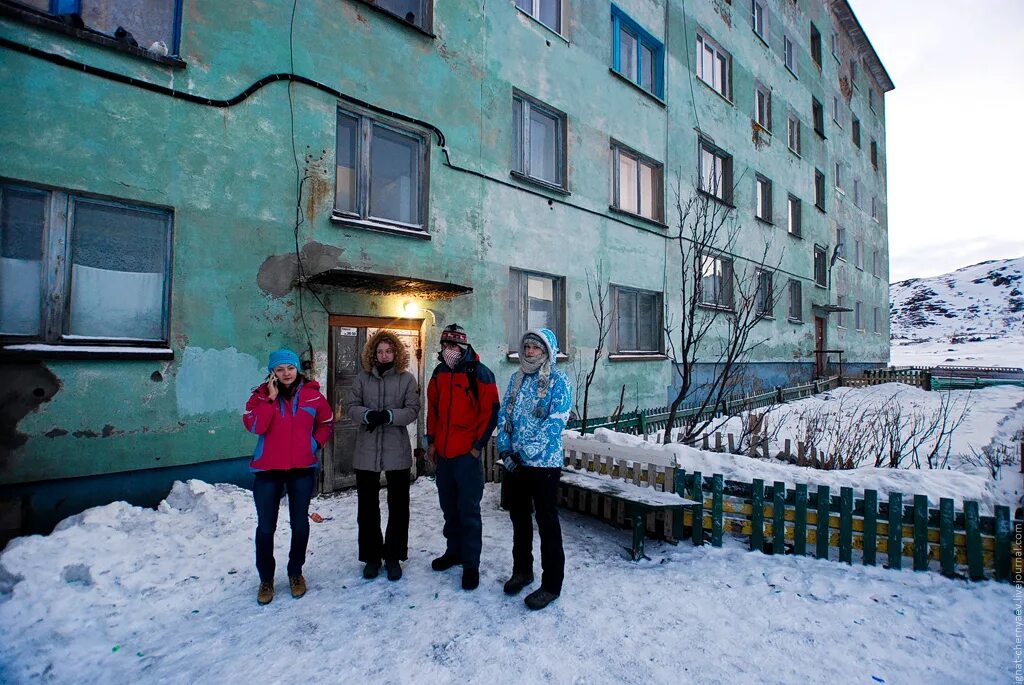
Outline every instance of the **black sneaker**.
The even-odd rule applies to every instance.
[[[385,565],[388,581],[398,581],[402,576],[402,571],[399,561],[385,561]]]
[[[534,610],[539,610],[544,608],[560,596],[541,588],[531,593],[525,597],[524,602],[529,609]]]
[[[446,552],[443,555],[432,560],[431,565],[432,569],[436,571],[444,571],[461,564],[461,558],[457,555]]]
[[[381,561],[370,561],[372,562],[367,562],[363,570],[363,577],[366,579],[373,579],[377,577],[381,568]]]
[[[464,568],[461,583],[462,588],[465,590],[474,590],[479,586],[480,576],[478,569],[470,568]]]
[[[528,574],[514,572],[510,578],[504,585],[504,593],[510,595],[516,595],[525,587],[534,581],[534,577],[532,573]]]

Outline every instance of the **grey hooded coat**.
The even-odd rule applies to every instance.
[[[418,384],[414,375],[407,370],[409,359],[406,348],[394,334],[386,330],[380,330],[368,339],[361,356],[363,371],[357,376],[346,398],[346,413],[350,420],[360,425],[356,439],[353,465],[355,469],[381,472],[410,468],[412,464],[412,451],[408,426],[415,423],[420,411],[420,400]],[[389,341],[395,352],[394,366],[381,376],[374,364],[377,345],[384,340]],[[366,412],[373,410],[390,410],[393,421],[370,432],[365,429]]]

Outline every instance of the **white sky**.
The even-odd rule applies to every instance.
[[[1024,51],[1024,2],[1017,0],[850,0],[851,5],[897,88],[886,95],[890,261],[890,281],[933,276],[985,260],[1024,256],[1024,218],[1016,202],[1024,195]]]

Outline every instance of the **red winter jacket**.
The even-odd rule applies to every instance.
[[[255,389],[247,403],[243,421],[245,429],[260,436],[249,468],[254,471],[278,470],[315,467],[319,464],[316,453],[333,434],[333,414],[330,404],[320,392],[318,383],[313,380],[302,380],[289,402],[279,394],[275,402],[269,399],[266,382]]]
[[[474,448],[482,450],[487,443],[497,423],[499,400],[495,378],[491,370],[480,362],[478,356],[470,347],[453,370],[442,361],[434,370],[428,385],[427,444],[434,446],[438,458],[451,458],[468,454]],[[476,394],[472,391],[469,375],[475,368]]]

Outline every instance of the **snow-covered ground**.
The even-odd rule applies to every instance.
[[[798,557],[772,557],[744,551],[733,541],[720,548],[648,542],[649,561],[633,564],[623,555],[628,533],[582,515],[562,512],[567,564],[563,596],[543,612],[529,613],[519,597],[506,597],[500,588],[510,569],[511,526],[497,506],[498,487],[488,484],[484,499],[484,543],[481,587],[472,593],[460,590],[458,569],[435,574],[428,562],[444,548],[434,483],[422,478],[413,485],[410,557],[402,581],[363,580],[356,560],[355,493],[314,500],[313,508],[328,520],[314,525],[305,572],[311,588],[305,598],[292,600],[281,577],[274,602],[262,608],[255,601],[257,581],[252,561],[255,516],[250,493],[232,486],[180,482],[157,511],[115,503],[69,518],[51,535],[15,539],[0,557],[0,682],[113,683],[752,683],[1012,683],[1014,672],[1014,610],[1021,600],[1011,585],[948,580],[936,574],[862,567]],[[276,540],[279,567],[287,555],[287,507]]]
[[[793,452],[801,436],[801,416],[826,412],[846,417],[847,422],[860,413],[888,402],[897,403],[904,412],[918,411],[925,414],[937,409],[944,397],[952,404],[954,417],[967,408],[966,418],[952,436],[948,469],[908,468],[875,468],[873,460],[867,459],[856,470],[826,471],[775,460],[705,451],[676,443],[664,445],[635,436],[599,428],[592,439],[602,442],[628,446],[640,455],[649,449],[670,453],[680,467],[707,475],[720,472],[727,480],[747,482],[759,477],[767,483],[781,481],[790,484],[828,485],[834,489],[847,485],[858,491],[875,488],[883,499],[890,492],[929,495],[930,506],[937,507],[941,497],[953,498],[959,508],[964,500],[977,500],[984,512],[991,514],[994,504],[1005,504],[1014,509],[1022,504],[1024,481],[1019,472],[1019,462],[1004,467],[995,481],[985,466],[969,459],[987,446],[1017,446],[1013,436],[1024,430],[1024,387],[1000,386],[971,391],[931,392],[903,384],[890,383],[864,388],[843,388],[775,407],[767,416],[767,424],[779,430],[770,444],[770,455],[779,454],[788,438]],[[741,419],[733,418],[710,427],[717,432],[739,436],[742,431]],[[859,442],[868,442],[876,436],[864,435]],[[829,444],[817,444],[818,449],[828,450]]]
[[[1024,334],[1006,334],[1008,335],[975,341],[953,342],[947,339],[912,341],[893,340],[890,350],[890,364],[894,366],[921,366],[956,365],[973,366],[1024,367]]]

